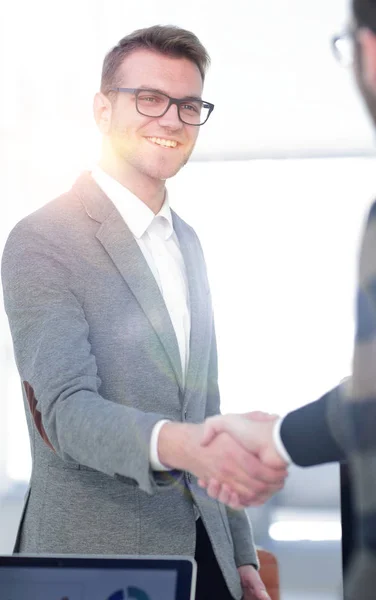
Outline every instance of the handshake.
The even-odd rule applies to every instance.
[[[201,424],[179,423],[166,423],[162,429],[158,449],[161,462],[171,467],[188,471],[197,477],[199,486],[206,489],[209,496],[235,509],[261,505],[282,488],[287,475],[287,464],[278,452],[273,439],[273,432],[278,416],[259,412],[254,412],[241,415],[219,415],[209,418]]]

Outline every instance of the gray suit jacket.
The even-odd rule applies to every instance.
[[[5,305],[9,320],[17,364],[22,382],[33,458],[32,475],[16,547],[17,552],[107,554],[195,554],[195,521],[193,502],[197,505],[227,583],[235,599],[242,596],[236,565],[258,563],[246,513],[229,511],[199,488],[194,477],[181,472],[153,473],[149,463],[149,444],[153,425],[163,417],[177,421],[201,422],[206,416],[219,412],[216,347],[210,295],[203,254],[196,233],[174,213],[173,219],[187,271],[191,309],[190,360],[184,389],[177,339],[159,288],[135,240],[114,206],[87,173],[78,179],[71,191],[21,221],[10,234],[3,256],[2,273]]]

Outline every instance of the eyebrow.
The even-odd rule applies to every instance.
[[[150,86],[144,85],[140,85],[138,89],[141,89],[148,90],[166,95],[170,97],[167,93],[167,92],[157,88],[151,88]],[[189,95],[190,96],[185,96],[181,98],[178,98],[178,100],[189,100],[201,102],[203,101],[201,97],[197,96]]]

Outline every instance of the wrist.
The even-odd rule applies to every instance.
[[[189,470],[189,464],[188,457],[190,453],[191,442],[194,431],[197,426],[193,424],[187,423],[167,422],[162,427],[159,433],[158,442],[158,454],[160,462],[172,469],[185,470]]]
[[[158,450],[158,443],[159,435],[160,431],[165,423],[169,422],[169,420],[165,419],[159,421],[154,425],[151,436],[150,440],[149,455],[149,459],[151,467],[153,471],[166,471],[170,469],[162,464],[159,459]]]
[[[291,458],[288,453],[284,445],[282,440],[280,431],[283,420],[283,418],[280,418],[275,421],[272,433],[272,438],[276,454],[280,458],[284,461],[286,465],[290,465],[292,462]]]

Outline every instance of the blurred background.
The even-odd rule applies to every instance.
[[[338,66],[331,52],[331,37],[348,23],[349,0],[317,0],[309,3],[298,0],[234,0],[230,3],[192,0],[187,4],[168,0],[66,0],[62,2],[14,0],[2,4],[0,19],[0,195],[3,208],[0,223],[0,251],[15,222],[70,187],[81,171],[92,166],[98,155],[99,141],[92,115],[92,99],[99,86],[102,59],[109,48],[131,30],[155,24],[175,24],[194,31],[209,50],[213,63],[206,80],[204,99],[215,104],[214,114],[202,129],[192,161],[168,185],[173,208],[196,229],[205,250],[215,307],[223,413],[262,409],[283,414],[320,396],[351,372],[354,291],[359,237],[367,210],[376,191],[373,131],[353,84],[351,70]],[[330,465],[303,470],[294,467],[284,491],[261,508],[249,510],[258,543],[276,553],[279,561],[283,600],[333,600],[342,597],[341,538],[338,466]],[[10,553],[31,466],[21,394],[5,312],[0,305],[0,378],[2,385],[0,428],[0,553]]]

